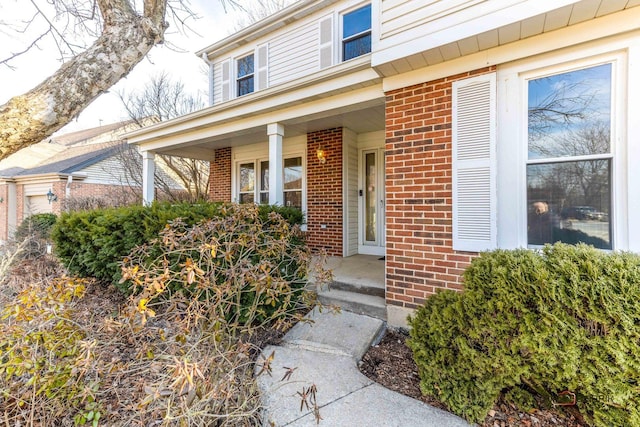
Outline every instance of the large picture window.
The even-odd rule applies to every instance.
[[[604,249],[612,249],[612,153],[611,140],[612,118],[612,63],[598,65],[527,80],[528,116],[528,157],[526,169],[527,195],[527,239],[530,246],[541,245],[559,241],[572,244],[582,242]]]
[[[345,61],[371,52],[371,4],[368,5],[343,15],[342,46],[342,51],[343,61]]]
[[[256,201],[261,204],[269,204],[269,160],[255,160],[257,161],[241,162],[238,166],[238,201],[241,203],[253,203]],[[301,156],[284,158],[283,171],[283,195],[284,205],[296,207],[302,209],[303,191],[303,165]]]

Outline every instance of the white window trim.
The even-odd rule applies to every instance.
[[[603,45],[598,52],[586,51],[581,56],[577,56],[575,48],[559,54],[548,54],[498,69],[498,246],[505,249],[521,247],[527,247],[527,202],[526,165],[534,162],[528,161],[527,101],[528,91],[527,84],[529,80],[590,67],[606,63],[612,63],[611,144],[610,158],[612,156],[611,187],[611,198],[612,244],[613,250],[629,250],[628,225],[632,220],[640,221],[640,212],[629,212],[628,207],[628,171],[627,164],[635,164],[627,157],[628,145],[626,130],[627,124],[627,115],[633,116],[633,111],[626,111],[628,58],[624,51],[608,49]],[[600,154],[599,158],[608,157]],[[544,163],[551,161],[544,158]]]
[[[336,50],[337,64],[350,61],[365,55],[370,55],[373,50],[373,33],[374,19],[373,14],[374,12],[372,2],[368,1],[365,1],[349,7],[340,11],[338,14],[338,25],[336,41],[337,46]],[[372,15],[371,20],[371,27],[369,30],[371,37],[372,49],[370,53],[346,60],[343,59],[343,45],[345,38],[343,37],[344,23],[344,16],[368,5],[371,5],[371,11]],[[350,36],[355,37],[356,35]],[[363,34],[363,32],[358,34]]]
[[[241,96],[247,96],[252,94],[256,92],[256,63],[255,61],[256,57],[256,53],[255,49],[234,57],[232,61],[233,75],[233,87],[232,91],[233,95],[233,98],[237,98]],[[238,61],[253,54],[254,66],[254,70],[252,74],[254,81],[254,87],[252,92],[242,95],[238,95],[238,81],[240,80],[238,77]],[[246,78],[248,75],[243,77]]]

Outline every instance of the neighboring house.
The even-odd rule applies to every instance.
[[[122,165],[123,134],[137,128],[132,122],[127,121],[53,137],[23,149],[0,162],[0,241],[6,241],[25,217],[38,213],[60,213],[69,199],[98,198],[107,198],[112,201],[127,194],[131,195],[131,179],[128,179],[126,170]],[[137,192],[141,191],[138,185]]]
[[[210,64],[210,108],[127,134],[127,138],[143,150],[146,183],[143,196],[150,201],[155,153],[179,154],[211,161],[211,198],[218,200],[277,203],[302,207],[307,216],[308,243],[333,255],[376,254],[386,256],[386,300],[389,323],[402,324],[407,314],[439,289],[461,289],[461,273],[479,251],[496,248],[538,247],[550,241],[588,242],[603,249],[640,251],[640,167],[640,121],[640,79],[640,0],[448,0],[430,1],[386,0],[360,1],[304,0],[197,53]]]

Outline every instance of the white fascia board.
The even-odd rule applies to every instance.
[[[347,90],[328,97],[324,96],[297,100],[284,97],[279,99],[276,107],[272,108],[273,99],[268,99],[261,103],[261,108],[256,109],[256,104],[245,105],[239,110],[226,111],[223,120],[217,116],[195,126],[188,126],[182,129],[166,129],[164,133],[156,136],[145,138],[145,142],[136,141],[144,150],[156,151],[202,141],[212,138],[232,135],[253,128],[264,127],[266,140],[266,124],[276,122],[282,122],[298,119],[303,120],[307,117],[319,114],[331,115],[332,113],[350,105],[369,106],[377,105],[384,100],[384,93],[380,84]]]
[[[504,64],[533,56],[576,45],[583,45],[593,41],[605,38],[619,36],[622,42],[636,36],[631,32],[638,32],[638,22],[640,22],[640,7],[636,7],[550,32],[479,52],[463,57],[399,75],[383,78],[383,88],[386,92],[470,71],[489,66]]]
[[[555,9],[578,2],[580,0],[526,0],[502,9],[471,19],[464,19],[458,23],[438,31],[425,34],[425,24],[388,37],[389,42],[382,40],[374,43],[372,55],[372,66],[377,66],[437,47],[451,43],[531,17],[548,12]]]
[[[49,174],[24,175],[18,176],[13,178],[16,183],[23,184],[49,183],[53,181],[65,181],[70,174],[47,173]]]

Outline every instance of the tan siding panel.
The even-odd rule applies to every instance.
[[[222,67],[221,62],[214,63],[214,74],[213,78],[214,82],[214,92],[213,90],[214,96],[213,103],[214,105],[220,103],[222,100]]]
[[[98,162],[83,169],[79,172],[86,174],[87,178],[83,182],[89,183],[110,184],[121,185],[126,182],[124,175],[123,169],[118,161],[113,157],[111,157]]]
[[[423,2],[406,0],[383,0],[382,5],[381,38],[383,39],[403,31],[432,22],[434,23],[432,30],[441,29],[437,22],[448,16],[477,5],[481,3],[486,3],[488,0],[444,0]]]
[[[269,85],[272,86],[302,77],[311,73],[319,70],[318,53],[319,40],[318,27],[316,22],[311,23],[296,29],[277,38],[271,41],[269,45]]]

